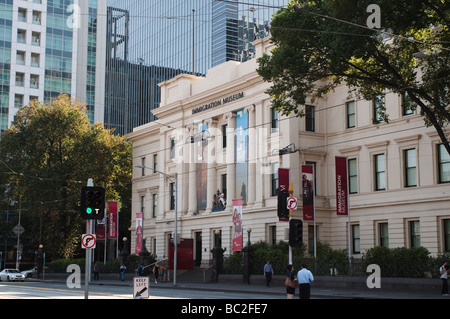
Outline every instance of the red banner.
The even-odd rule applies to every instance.
[[[279,168],[278,171],[278,175],[279,185],[278,190],[281,191],[288,191],[289,189],[289,169],[283,168]],[[289,218],[279,218],[279,221],[289,221]]]
[[[235,251],[241,251],[243,247],[243,237],[242,214],[242,199],[233,199],[233,208],[232,221],[233,225],[232,244],[232,250]]]
[[[336,209],[337,215],[342,216],[348,216],[348,199],[347,168],[347,157],[335,157],[336,175]]]
[[[302,165],[302,186],[303,208],[303,221],[314,221],[315,216],[314,215],[314,169],[312,165]]]
[[[118,236],[118,228],[117,230],[118,224],[118,202],[116,201],[110,201],[112,202],[108,202],[108,238],[111,239],[116,239]]]

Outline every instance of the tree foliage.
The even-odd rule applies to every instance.
[[[86,185],[88,178],[92,178],[95,185],[105,187],[107,191],[107,200],[118,200],[128,202],[131,194],[131,145],[122,138],[114,135],[99,123],[91,125],[86,114],[86,106],[64,94],[48,103],[33,102],[19,110],[11,128],[2,134],[0,144],[0,176],[4,199],[2,205],[6,203],[16,211],[21,210],[21,223],[26,230],[27,244],[36,246],[43,243],[47,251],[60,256],[71,256],[78,246],[83,223],[79,216],[79,200],[82,187]]]
[[[323,96],[338,85],[346,83],[351,94],[359,98],[370,100],[381,94],[389,92],[405,95],[419,107],[427,125],[435,128],[446,148],[450,152],[446,127],[450,121],[449,95],[450,79],[450,7],[446,0],[316,0],[302,1],[296,0],[289,3],[287,7],[280,10],[275,14],[271,26],[272,40],[275,46],[270,55],[265,55],[258,59],[260,76],[273,84],[267,93],[272,97],[274,107],[286,114],[294,113],[300,116],[304,115],[303,107],[308,100],[312,101]],[[378,4],[381,14],[381,29],[368,27],[367,21],[372,15],[366,9],[372,4]],[[390,116],[383,111],[379,116],[387,122]]]

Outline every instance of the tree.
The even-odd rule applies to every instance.
[[[418,106],[427,126],[433,125],[450,155],[450,147],[445,130],[450,121],[449,95],[450,79],[450,7],[445,0],[401,0],[397,1],[381,0],[312,0],[308,1],[291,1],[286,8],[279,10],[274,16],[271,26],[272,41],[275,45],[271,55],[265,55],[258,59],[259,66],[258,71],[265,81],[273,82],[267,93],[273,98],[273,106],[284,114],[296,113],[299,117],[304,115],[303,107],[308,97],[312,100],[319,98],[340,84],[345,83],[355,96],[371,100],[386,92],[393,92],[404,96],[414,102],[412,109]],[[374,28],[372,23],[377,17],[372,4],[379,5],[381,28]],[[383,121],[389,122],[389,116],[384,109],[378,115]]]
[[[22,223],[27,231],[28,239],[34,247],[43,242],[47,252],[62,256],[73,255],[79,244],[83,223],[78,209],[81,189],[86,183],[88,178],[92,178],[96,186],[101,186],[107,188],[107,200],[118,200],[128,202],[131,192],[131,164],[132,158],[131,145],[122,138],[114,135],[100,124],[89,124],[85,105],[62,94],[48,103],[31,102],[29,106],[22,107],[18,112],[11,128],[2,134],[0,144],[0,177],[5,196],[9,194],[9,201],[14,200],[14,210],[22,210]]]

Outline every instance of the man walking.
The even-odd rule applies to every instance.
[[[310,299],[310,283],[314,281],[314,278],[311,272],[307,269],[307,265],[304,263],[302,263],[302,268],[298,271],[297,276],[297,278],[299,286],[299,298],[302,299]]]
[[[269,287],[270,282],[274,273],[273,269],[271,265],[270,261],[267,261],[267,262],[264,267],[264,274],[266,278],[266,286]]]

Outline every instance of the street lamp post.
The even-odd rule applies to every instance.
[[[135,165],[135,167],[140,168],[145,168],[153,170],[153,172],[159,173],[169,179],[175,179],[174,183],[175,199],[175,205],[174,214],[175,212],[174,221],[174,254],[174,266],[173,285],[176,286],[177,268],[177,244],[178,240],[177,235],[178,237],[177,230],[177,223],[178,195],[178,177],[176,176],[174,177],[167,174],[163,172],[157,170],[153,168],[142,165]]]

